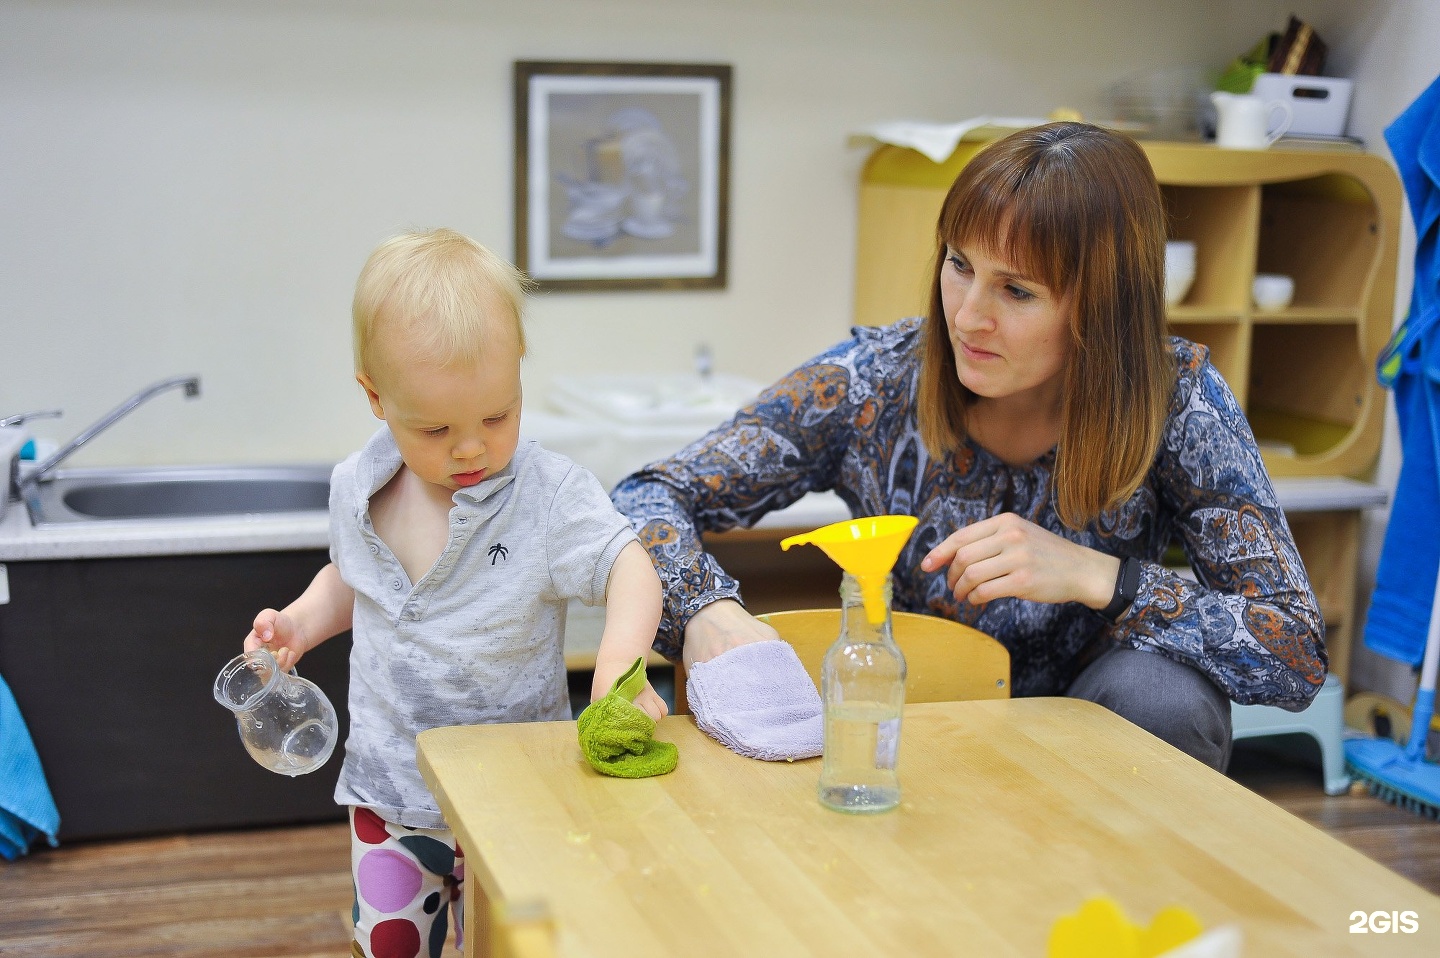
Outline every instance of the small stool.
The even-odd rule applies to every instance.
[[[1349,789],[1350,779],[1346,772],[1342,742],[1344,697],[1342,684],[1334,675],[1328,675],[1321,689],[1306,709],[1297,713],[1272,706],[1232,704],[1233,739],[1285,734],[1304,733],[1313,737],[1320,749],[1325,794],[1338,795]]]

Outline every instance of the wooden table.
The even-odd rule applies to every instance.
[[[680,765],[672,775],[643,780],[609,779],[590,770],[579,751],[573,722],[440,728],[419,736],[419,765],[467,854],[470,941],[483,956],[493,916],[543,902],[553,919],[555,951],[562,956],[914,955],[1043,956],[1052,922],[1094,896],[1110,895],[1134,921],[1146,923],[1167,903],[1187,906],[1207,928],[1234,923],[1244,931],[1246,957],[1434,955],[1440,938],[1440,899],[1097,705],[1073,699],[1035,698],[907,706],[900,757],[901,808],[867,818],[828,811],[814,797],[820,762],[767,763],[741,758],[699,732],[688,715],[666,718],[656,734],[679,745]],[[1415,912],[1416,933],[1352,934],[1353,912]]]

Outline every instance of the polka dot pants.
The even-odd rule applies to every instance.
[[[461,891],[464,877],[464,856],[450,830],[413,829],[387,822],[365,807],[351,807],[352,873],[356,894],[352,915],[355,925],[352,953],[359,958],[441,958],[448,932],[448,915],[454,914],[456,948],[463,948]]]

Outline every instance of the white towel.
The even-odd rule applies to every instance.
[[[849,144],[853,146],[879,142],[915,149],[936,163],[944,163],[962,140],[986,140],[997,139],[1015,131],[1047,123],[1044,118],[1025,118],[980,116],[956,123],[943,124],[925,121],[900,120],[877,123],[850,135]]]
[[[782,640],[769,640],[736,647],[707,662],[697,663],[688,674],[687,691],[690,707],[699,728],[738,754],[770,762],[815,757],[823,752],[823,708],[820,695],[792,647]]]

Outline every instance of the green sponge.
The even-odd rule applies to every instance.
[[[642,710],[633,704],[633,700],[645,687],[647,681],[643,657],[639,657],[614,683],[609,693],[583,710],[577,721],[581,749],[591,766],[603,774],[627,778],[641,778],[665,774],[674,770],[678,762],[678,750],[673,743],[652,740],[655,722]]]

